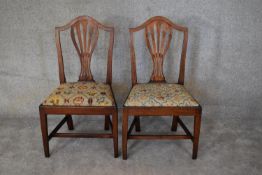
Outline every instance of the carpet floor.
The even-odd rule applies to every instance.
[[[1,117],[0,128],[0,175],[37,175],[41,174],[50,175],[64,175],[68,174],[73,175],[104,175],[108,174],[117,175],[145,175],[149,174],[154,175],[169,175],[174,174],[193,175],[227,175],[231,174],[242,175],[257,175],[262,173],[262,120],[258,118],[253,118],[249,120],[241,118],[215,118],[203,116],[200,140],[198,160],[191,160],[192,144],[189,140],[165,141],[140,141],[134,140],[128,141],[128,158],[125,162],[121,156],[121,116],[119,116],[119,158],[113,158],[113,143],[111,139],[87,139],[53,138],[50,142],[50,158],[44,158],[39,122],[39,118],[7,118]],[[171,117],[146,117],[141,118],[141,132],[152,133],[170,133],[171,121]],[[103,117],[77,117],[73,117],[75,128],[73,132],[80,131],[91,131],[103,132]],[[59,122],[60,116],[49,116],[50,129]],[[193,122],[191,117],[183,117],[185,123],[192,129]],[[178,133],[182,133],[182,129],[178,128]],[[68,130],[64,125],[63,130]]]

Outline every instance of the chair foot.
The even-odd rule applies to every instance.
[[[110,122],[110,115],[105,115],[105,121],[104,126],[104,130],[109,130]]]
[[[125,155],[123,155],[122,158],[122,160],[127,160],[127,156]]]
[[[135,116],[135,120],[136,120],[135,124],[135,128],[136,132],[140,132],[141,131],[140,122],[140,117],[139,116]]]
[[[73,130],[74,128],[72,117],[71,115],[66,115],[67,119],[67,123],[68,127],[69,130]]]
[[[46,154],[45,152],[45,157],[48,158],[50,157],[50,154],[48,153]]]
[[[197,159],[197,155],[192,155],[192,159],[195,160]]]
[[[179,120],[177,120],[179,116],[173,116],[172,127],[171,126],[171,131],[177,131],[178,121]]]

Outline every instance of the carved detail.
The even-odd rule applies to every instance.
[[[170,44],[172,37],[172,31],[178,31],[183,32],[184,36],[183,40],[181,56],[180,63],[178,84],[184,85],[185,69],[185,64],[187,47],[188,39],[188,28],[174,23],[168,19],[162,16],[156,16],[149,19],[140,25],[134,28],[129,28],[130,36],[130,53],[131,61],[132,83],[133,87],[137,82],[136,59],[134,43],[134,33],[139,31],[144,30],[146,43],[153,61],[153,71],[149,82],[165,82],[165,78],[163,74],[163,61],[165,55],[167,51],[170,46]]]
[[[82,20],[77,22],[73,25],[71,27],[71,37],[76,50],[79,56],[81,65],[81,71],[79,77],[79,81],[93,81],[93,78],[90,67],[92,55],[97,43],[99,32],[98,28],[94,21],[91,20],[93,19],[84,19]]]
[[[170,44],[172,37],[172,27],[166,23],[162,21],[154,21],[145,27],[145,35],[146,43],[153,61],[153,71],[151,76],[150,81],[155,82],[161,82],[161,81],[165,82],[165,78],[163,72],[163,65],[164,57],[170,45]]]

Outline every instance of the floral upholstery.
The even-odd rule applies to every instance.
[[[57,88],[44,100],[43,105],[60,106],[112,106],[115,104],[111,89],[109,85],[101,83],[91,82],[77,82],[75,83],[66,83],[62,84]]]
[[[132,89],[126,101],[124,106],[169,106],[184,107],[195,106],[199,106],[199,105],[195,99],[188,93],[184,87],[184,86],[178,84],[156,83],[149,83],[145,84],[136,84]]]

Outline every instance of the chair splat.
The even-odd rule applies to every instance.
[[[155,82],[165,82],[165,78],[163,72],[163,65],[164,57],[170,45],[172,37],[172,27],[167,24],[163,22],[159,21],[155,21],[145,27],[145,35],[146,43],[153,61],[153,71],[151,76],[150,81]]]
[[[74,24],[71,28],[71,37],[75,48],[79,56],[81,65],[81,71],[79,77],[79,81],[93,81],[93,78],[90,67],[92,54],[96,46],[99,34],[99,31],[97,26],[93,21],[89,19],[90,20],[85,19],[87,20],[81,20]]]

